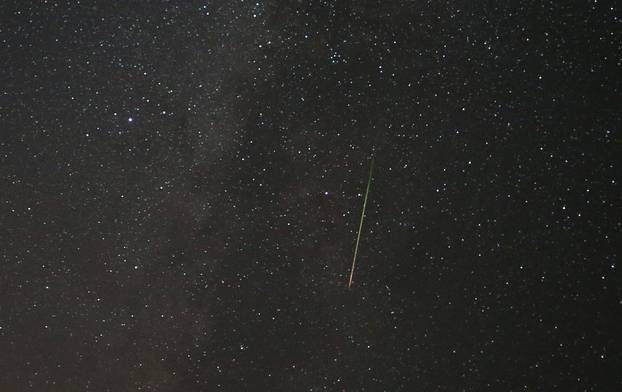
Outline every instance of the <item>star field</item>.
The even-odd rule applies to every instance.
[[[618,269],[622,222],[620,185],[622,52],[620,4],[603,0],[571,4],[524,1],[161,1],[144,2],[6,1],[0,7],[0,391],[620,391],[622,295]],[[375,163],[352,288],[347,286],[372,155]]]

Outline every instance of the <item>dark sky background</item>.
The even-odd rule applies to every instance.
[[[2,1],[0,19],[0,391],[620,391],[622,292],[618,275],[622,221],[620,205],[622,14],[619,2],[510,1],[41,1]],[[373,150],[375,165],[352,289],[346,288]]]

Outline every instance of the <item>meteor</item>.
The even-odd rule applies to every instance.
[[[366,208],[368,198],[371,184],[372,176],[374,165],[374,160],[375,158],[372,154],[372,158],[370,166],[367,185],[361,214],[359,226],[353,258],[350,275],[349,279],[348,288],[350,288],[352,284],[358,250],[361,234]]]

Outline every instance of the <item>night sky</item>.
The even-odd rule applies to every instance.
[[[622,8],[611,1],[455,1],[242,1],[3,1],[0,10],[0,391],[621,391],[622,286],[619,279],[622,220],[620,178],[622,150]],[[375,162],[352,287],[347,286],[372,157]]]

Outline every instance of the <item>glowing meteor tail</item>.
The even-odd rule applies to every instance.
[[[356,264],[356,260],[361,234],[366,208],[368,198],[371,184],[372,176],[374,165],[374,160],[375,158],[372,154],[372,158],[369,171],[368,181],[365,194],[359,226],[356,242],[353,259],[350,275],[349,279],[348,288],[350,288],[352,284],[353,276]]]

